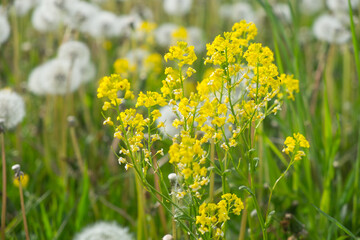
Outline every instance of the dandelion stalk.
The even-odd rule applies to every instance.
[[[2,239],[5,239],[5,235],[6,217],[6,204],[7,196],[6,191],[7,193],[6,184],[7,186],[6,177],[6,164],[5,153],[4,134],[4,129],[1,123],[0,124],[0,130],[2,153],[2,203],[1,222],[1,235]]]
[[[75,131],[75,119],[73,116],[69,116],[68,118],[68,122],[70,127],[70,134],[72,143],[76,157],[77,161],[79,167],[81,172],[83,173],[84,171],[84,164],[83,159],[82,159],[80,150],[77,137]]]
[[[24,177],[24,173],[21,171],[20,166],[21,165],[17,164],[12,166],[12,170],[16,171],[15,172],[15,178],[18,180],[19,184],[20,203],[21,205],[22,214],[24,226],[25,236],[26,234],[26,240],[30,240],[28,228],[26,217],[26,213],[25,209],[23,192],[21,178]]]
[[[22,212],[23,221],[24,225],[25,234],[26,236],[26,240],[30,240],[29,235],[28,227],[27,222],[25,208],[24,203],[24,199],[22,186],[21,179],[20,181],[21,176],[19,176],[19,188],[20,200]]]

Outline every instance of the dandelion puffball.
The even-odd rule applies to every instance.
[[[99,222],[87,227],[75,236],[73,240],[125,240],[129,240],[133,239],[127,228],[124,228],[120,226],[114,222]]]
[[[4,89],[0,90],[0,120],[2,120],[5,128],[10,129],[14,127],[20,123],[23,119],[25,115],[25,105],[23,99],[16,93],[9,89]]]
[[[67,25],[82,32],[86,31],[86,25],[89,20],[99,12],[100,12],[100,9],[95,5],[87,2],[81,1],[75,1],[67,11],[67,12],[66,16],[64,20]]]
[[[64,43],[59,47],[57,56],[58,58],[67,60],[74,63],[75,66],[79,66],[81,67],[88,64],[90,60],[90,51],[86,44],[83,43],[79,41],[69,41]]]
[[[346,13],[349,9],[349,7],[348,0],[327,0],[326,3],[330,10],[332,10],[333,12],[342,11],[346,11]],[[350,0],[351,5],[353,9],[357,7],[359,3],[359,0]]]
[[[164,127],[161,127],[160,130],[163,134],[165,136],[169,136],[172,138],[177,134],[179,134],[180,129],[176,129],[173,125],[174,120],[178,118],[177,117],[176,114],[172,111],[172,107],[168,106],[163,106],[165,107],[160,108],[160,111],[161,115],[156,121],[158,125],[161,121],[162,122],[164,123]]]
[[[317,18],[314,23],[313,28],[313,32],[315,36],[317,39],[331,43],[335,43],[340,44],[347,42],[350,38],[351,36],[349,31],[338,19],[333,16],[326,14],[324,14]]]
[[[256,15],[251,5],[247,3],[243,2],[237,2],[239,3],[231,4],[225,4],[220,7],[220,16],[226,19],[228,19],[235,22],[236,21],[245,20],[248,22],[253,22],[255,23],[257,19]]]
[[[72,92],[76,90],[80,85],[82,81],[81,75],[80,68],[72,64],[70,61],[61,59],[53,59],[34,69],[30,75],[28,85],[29,90],[34,93],[38,95],[50,94],[53,95],[63,95],[68,92]]]
[[[163,7],[166,13],[170,15],[181,16],[186,14],[190,11],[192,3],[192,0],[164,0],[163,5]]]
[[[6,14],[3,11],[2,7],[0,5],[0,45],[5,42],[8,38],[10,34],[10,25],[7,18]]]

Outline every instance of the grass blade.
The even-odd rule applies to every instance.
[[[337,224],[335,225],[346,233],[346,234],[354,239],[358,239],[353,233],[339,222],[339,221],[332,217],[327,214],[320,209],[316,206],[313,204],[311,205],[319,212],[323,215],[331,222],[335,224]]]

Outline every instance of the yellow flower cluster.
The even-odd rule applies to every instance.
[[[114,137],[124,141],[130,145],[126,146],[133,152],[138,152],[143,146],[142,140],[144,139],[144,134],[143,132],[149,120],[150,119],[144,119],[142,114],[136,113],[136,109],[129,108],[119,114],[118,120],[120,121],[120,125],[116,127]]]
[[[142,92],[140,92],[137,100],[136,107],[136,108],[140,106],[145,106],[146,108],[150,108],[156,105],[164,106],[168,103],[166,101],[160,93],[148,91],[146,95]]]
[[[174,31],[171,35],[173,39],[179,40],[186,41],[188,37],[188,34],[186,28],[182,27],[179,27],[178,29]]]
[[[127,79],[123,79],[119,74],[113,74],[110,76],[106,76],[101,79],[100,82],[99,86],[97,90],[97,97],[100,98],[106,98],[109,100],[104,102],[102,109],[105,111],[111,107],[113,107],[117,106],[122,103],[124,97],[126,99],[130,99],[134,98],[133,92],[131,91],[130,90],[130,84],[128,80]],[[119,97],[121,93],[122,91],[122,94],[123,98]]]
[[[175,165],[179,173],[185,180],[184,187],[189,189],[189,191],[194,193],[196,197],[200,197],[199,189],[203,186],[208,184],[209,180],[207,176],[207,168],[203,165],[205,165],[205,160],[206,152],[201,147],[201,142],[198,140],[189,136],[187,132],[182,131],[181,136],[181,142],[179,143],[174,142],[169,150],[170,161],[169,162]]]
[[[211,63],[215,65],[221,65],[225,63],[230,64],[235,63],[240,55],[241,57],[243,52],[243,47],[247,46],[249,41],[255,38],[257,33],[257,29],[254,23],[248,23],[244,20],[239,23],[234,24],[231,32],[225,32],[224,37],[218,36],[214,39],[213,43],[206,45],[207,49],[207,57],[204,63]]]
[[[283,150],[282,151],[289,155],[295,151],[295,149],[297,149],[300,147],[305,148],[309,148],[310,146],[309,142],[306,139],[302,134],[298,133],[294,133],[293,136],[295,137],[287,137],[284,143],[285,146]],[[296,150],[296,153],[294,157],[294,160],[301,160],[302,157],[306,155],[305,154],[304,152],[300,150]]]
[[[128,60],[123,58],[120,58],[116,60],[113,65],[115,72],[123,77],[127,77],[128,76],[128,72],[131,72],[135,70],[137,68],[134,66],[130,65],[129,61]]]
[[[177,61],[179,67],[181,67],[186,64],[190,65],[194,64],[193,63],[197,58],[194,51],[194,47],[192,46],[188,46],[188,44],[187,43],[182,41],[178,41],[176,46],[171,46],[168,53],[164,56],[164,58],[167,62],[169,60],[173,60]]]
[[[281,82],[285,87],[286,92],[288,95],[288,99],[290,99],[294,100],[294,92],[298,93],[299,91],[299,80],[293,79],[293,76],[291,75],[281,74],[279,78],[279,79]]]
[[[27,174],[22,175],[20,177],[20,181],[23,188],[26,188],[28,186],[29,180],[29,175]],[[14,178],[13,183],[16,187],[19,187],[19,178]]]
[[[177,46],[170,47],[169,51],[164,57],[165,61],[172,60],[177,62],[179,69],[175,69],[171,67],[168,67],[165,69],[166,79],[162,81],[163,85],[161,91],[164,97],[169,96],[173,99],[178,100],[182,97],[184,97],[184,86],[183,82],[188,78],[194,73],[197,72],[193,68],[189,67],[187,69],[183,74],[182,69],[184,64],[192,65],[197,58],[193,46],[188,47],[186,42],[177,42]]]
[[[196,218],[196,224],[199,224],[200,226],[198,229],[201,234],[215,230],[215,234],[214,239],[219,239],[224,237],[223,230],[224,225],[222,224],[230,219],[229,214],[232,213],[239,216],[241,212],[244,207],[242,200],[234,194],[228,193],[223,195],[222,196],[222,200],[217,203],[218,204],[212,203],[203,203],[199,208],[199,214]]]

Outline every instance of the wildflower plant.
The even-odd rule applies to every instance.
[[[182,41],[171,47],[164,57],[165,61],[175,63],[164,70],[166,75],[159,92],[140,92],[134,104],[129,81],[124,78],[125,74],[106,76],[99,82],[98,97],[105,99],[103,107],[105,119],[104,124],[114,127],[114,136],[120,140],[119,163],[124,165],[127,170],[133,168],[144,187],[154,196],[160,195],[160,201],[174,219],[173,224],[179,224],[187,234],[196,239],[225,239],[227,235],[227,223],[233,216],[240,215],[245,207],[239,189],[229,185],[228,180],[230,172],[244,178],[244,182],[249,183],[245,187],[251,195],[256,209],[264,239],[268,239],[265,222],[267,216],[262,216],[260,206],[256,199],[254,177],[257,167],[255,146],[256,130],[266,117],[279,111],[285,98],[294,99],[295,93],[299,91],[299,82],[290,75],[280,74],[274,62],[273,51],[259,43],[252,43],[258,31],[254,24],[242,21],[232,26],[232,31],[216,37],[212,43],[207,44],[207,53],[204,64],[211,65],[212,72],[205,77],[197,84],[196,92],[185,92],[184,84],[196,71],[192,66],[197,58],[193,47]],[[161,117],[159,108],[166,105],[171,108],[176,117],[172,125],[180,131],[173,138],[167,154],[176,175],[176,187],[170,188],[164,179],[161,167],[157,163],[156,159],[165,154],[164,150],[159,148],[161,139],[160,129],[165,128],[166,121],[155,121]],[[289,166],[306,154],[298,149],[310,147],[302,134],[296,134],[286,140],[284,152],[292,157]],[[153,186],[150,174],[155,174],[161,179],[161,189]],[[221,183],[219,190],[215,191],[215,179],[219,179]],[[117,113],[114,118],[108,109],[114,109]],[[136,105],[121,111],[124,106]],[[177,231],[171,233],[176,240]]]

